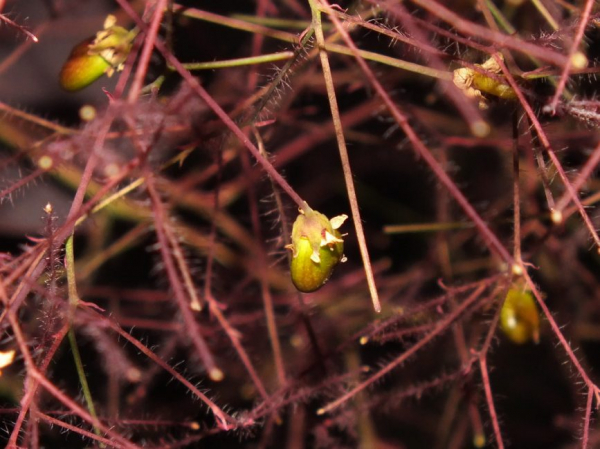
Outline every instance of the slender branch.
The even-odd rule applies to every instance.
[[[189,85],[192,89],[215,113],[226,126],[253,155],[266,171],[300,208],[304,208],[304,202],[302,199],[266,158],[264,158],[241,129],[236,124],[190,73],[183,66],[167,48],[161,40],[156,38],[155,46],[171,66],[172,65]],[[136,22],[142,31],[146,29],[145,25],[128,3],[124,0],[117,0],[121,6]]]
[[[294,53],[290,51],[284,51],[271,54],[256,56],[231,59],[206,62],[188,63],[181,64],[184,68],[191,71],[200,70],[207,70],[222,69],[236,67],[242,67],[250,65],[269,63],[284,60],[290,59],[294,57]],[[174,69],[173,67],[169,67],[169,69]]]
[[[468,36],[476,36],[494,43],[499,48],[506,47],[540,59],[558,66],[564,66],[567,61],[566,57],[558,53],[528,42],[518,38],[495,31],[464,19],[450,10],[441,3],[437,1],[427,0],[410,0],[414,3],[422,7],[435,16],[448,23],[462,33]]]
[[[179,373],[138,340],[125,331],[115,322],[106,318],[94,311],[87,310],[95,320],[101,321],[116,332],[119,336],[123,338],[134,346],[149,359],[170,374],[175,379],[183,385],[200,400],[209,407],[217,420],[219,427],[225,430],[232,428],[235,419],[225,412],[196,387],[187,380]]]
[[[583,368],[580,362],[561,331],[552,314],[545,303],[540,292],[528,273],[524,270],[523,275],[532,293],[535,297],[546,318],[564,350],[589,390],[593,391],[597,404],[600,404],[600,390],[590,378]]]
[[[354,396],[379,380],[404,362],[442,333],[449,330],[451,324],[462,316],[465,311],[478,300],[481,300],[481,295],[485,289],[485,285],[480,285],[475,289],[473,293],[458,306],[444,317],[438,321],[433,330],[416,342],[413,346],[376,373],[334,401],[321,408],[317,412],[318,416],[329,412],[338,407]]]
[[[190,304],[185,295],[184,289],[178,276],[176,268],[169,250],[170,246],[166,231],[167,221],[167,217],[164,208],[154,184],[154,179],[149,171],[145,176],[147,180],[146,184],[147,190],[151,200],[156,223],[155,228],[162,258],[168,278],[184,322],[188,335],[197,351],[199,356],[205,365],[210,378],[216,381],[222,380],[224,376],[223,372],[216,364],[209,348],[205,340],[199,331],[197,323],[190,308]]]
[[[600,238],[597,233],[593,224],[591,221],[580,200],[577,192],[566,175],[565,171],[552,148],[548,139],[539,121],[530,105],[519,88],[514,78],[507,68],[503,61],[496,55],[493,56],[505,75],[507,81],[513,89],[531,122],[532,123],[541,142],[554,165],[567,191],[571,197],[587,227],[597,247],[597,249],[600,253]]]
[[[309,0],[313,16],[313,27],[320,50],[320,56],[323,74],[325,80],[332,118],[333,122],[349,200],[356,233],[368,285],[374,310],[378,313],[381,312],[381,306],[372,268],[363,227],[351,168],[336,97],[334,84],[327,54],[324,48],[325,42],[321,22],[319,7],[315,0]],[[337,18],[333,17],[337,27],[339,22]],[[341,24],[338,29],[342,29]]]
[[[498,254],[502,260],[513,266],[513,260],[511,256],[466,198],[460,191],[418,136],[408,122],[406,117],[393,102],[386,91],[376,78],[371,70],[358,52],[356,46],[342,25],[334,15],[330,14],[331,19],[342,36],[345,42],[352,50],[357,62],[368,79],[398,124],[407,136],[416,152],[430,167],[436,176],[446,187],[465,212],[474,223],[490,248]],[[326,9],[332,9],[329,5],[320,0]]]
[[[153,51],[159,28],[161,24],[165,9],[167,4],[167,0],[156,0],[154,11],[150,25],[145,31],[144,40],[144,45],[140,56],[137,61],[137,68],[129,91],[128,100],[131,103],[135,103],[139,97],[143,82],[147,72],[151,56]]]
[[[517,111],[513,111],[513,137],[514,141],[513,154],[513,208],[514,220],[513,224],[514,228],[513,234],[514,244],[513,256],[514,260],[513,270],[517,270],[517,275],[522,271],[521,246],[521,224],[520,211],[521,207],[520,196],[520,177],[519,160],[520,156],[519,151],[518,138],[519,134],[518,129],[518,118]]]
[[[279,384],[282,388],[286,383],[286,378],[285,367],[282,356],[281,349],[275,316],[273,300],[267,280],[267,258],[263,247],[259,245],[258,250],[258,259],[260,274],[260,280],[261,290],[267,324],[269,339],[271,343]],[[248,201],[250,209],[253,230],[259,241],[263,241],[258,208],[257,194],[252,183],[248,187]],[[259,149],[263,155],[266,153],[264,149],[264,144],[257,130],[254,128],[254,134],[258,144]],[[242,162],[245,172],[249,173],[251,169],[248,155],[245,152],[242,156]]]
[[[600,161],[600,141],[594,149],[591,155],[581,170],[580,170],[572,184],[573,190],[578,192],[589,179]],[[556,210],[562,212],[567,206],[571,199],[570,191],[567,191],[559,198],[556,204]]]
[[[589,441],[589,432],[591,421],[591,417],[593,402],[594,395],[592,389],[588,389],[585,414],[583,427],[582,444],[582,449],[587,449]]]
[[[125,447],[120,444],[95,434],[87,431],[76,426],[72,425],[41,412],[37,412],[37,416],[42,420],[46,421],[52,425],[56,425],[65,429],[79,434],[91,440],[97,441],[101,443],[101,447],[113,447],[118,448]]]
[[[490,415],[498,449],[504,449],[504,445],[496,412],[493,400],[490,381],[487,366],[486,355],[482,354],[479,357],[480,372],[481,372],[484,389]]]
[[[89,414],[82,408],[58,389],[58,388],[47,379],[46,376],[37,369],[30,354],[25,338],[22,332],[18,320],[11,311],[9,318],[16,339],[22,354],[25,360],[28,375],[46,389],[50,394],[56,398],[82,419],[100,430],[114,441],[119,443],[124,447],[130,449],[138,449],[139,447],[125,439],[108,428],[97,419]]]
[[[593,0],[586,0],[585,6],[580,18],[580,22],[575,35],[565,64],[564,64],[560,78],[553,97],[550,103],[547,107],[553,114],[556,109],[560,97],[565,87],[571,66],[575,66],[576,69],[581,69],[587,67],[587,58],[581,53],[581,57],[577,58],[579,46],[583,38],[584,32],[589,20],[592,8],[597,3]]]
[[[38,38],[24,27],[18,24],[11,20],[3,14],[0,13],[0,21],[1,21],[10,26],[16,29],[27,36],[30,39],[35,43],[39,42]]]

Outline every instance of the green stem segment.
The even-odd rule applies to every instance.
[[[267,63],[290,59],[294,57],[294,53],[290,51],[284,51],[275,53],[257,56],[248,57],[206,62],[190,63],[184,63],[182,66],[191,71],[200,70],[207,70],[228,68]],[[170,65],[169,64],[168,69],[175,71],[175,68]]]
[[[74,236],[72,233],[67,240],[65,249],[66,253],[66,270],[70,311],[69,314],[69,326],[68,337],[78,376],[89,413],[95,422],[99,422],[81,358],[72,324],[75,310],[80,301],[76,287],[76,281],[74,265],[74,255],[73,242]],[[94,423],[94,433],[99,436],[102,436],[102,432],[98,426]]]

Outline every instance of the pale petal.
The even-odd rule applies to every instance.
[[[348,218],[348,216],[344,214],[341,215],[337,216],[336,216],[330,219],[330,222],[334,230],[339,229]]]
[[[15,354],[15,350],[12,350],[8,351],[0,351],[0,368],[3,368],[9,365],[13,362]]]
[[[311,260],[316,263],[320,263],[321,262],[319,252],[314,250],[311,256]]]

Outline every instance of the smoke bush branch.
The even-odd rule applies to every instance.
[[[317,414],[321,415],[327,413],[340,406],[348,400],[374,383],[396,368],[442,333],[449,330],[449,326],[455,321],[471,306],[481,299],[481,294],[485,291],[485,286],[481,285],[466,299],[454,310],[443,319],[438,322],[433,330],[427,334],[409,349],[402,354],[390,363],[386,364],[385,367],[336,400],[319,409]]]
[[[185,288],[182,284],[173,261],[168,238],[165,229],[168,225],[165,210],[154,184],[154,179],[151,173],[147,173],[145,177],[147,180],[146,185],[148,193],[152,202],[156,223],[155,228],[160,247],[161,256],[165,266],[170,285],[173,290],[175,298],[189,336],[201,359],[205,365],[210,377],[216,380],[222,379],[223,375],[222,371],[218,368],[207,344],[202,336],[190,307],[190,302],[185,296]]]

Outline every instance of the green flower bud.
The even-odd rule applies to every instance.
[[[337,216],[330,220],[324,215],[311,209],[306,205],[305,209],[301,211],[293,226],[292,235],[292,244],[285,246],[292,251],[293,255],[291,259],[290,270],[293,283],[298,290],[306,293],[316,291],[326,283],[336,265],[340,262],[345,262],[346,258],[343,254],[343,239],[338,230],[347,218],[346,215]]]
[[[94,42],[94,38],[89,38],[76,46],[72,51],[68,59],[63,66],[60,75],[60,84],[62,88],[68,91],[77,91],[85,88],[105,73],[111,66],[105,59],[98,55],[89,55],[88,51],[90,44]]]
[[[522,344],[532,340],[537,343],[539,340],[539,335],[540,323],[538,310],[535,299],[529,291],[522,291],[517,288],[511,288],[508,293],[501,310],[500,322],[502,331],[512,341],[518,344]]]
[[[103,30],[97,33],[95,37],[91,37],[78,44],[72,51],[61,70],[59,78],[61,87],[68,91],[75,91],[83,89],[105,74],[110,77],[116,71],[120,71],[131,49],[133,39],[138,34],[136,29],[129,31],[115,24],[117,19],[110,14],[105,21]]]

